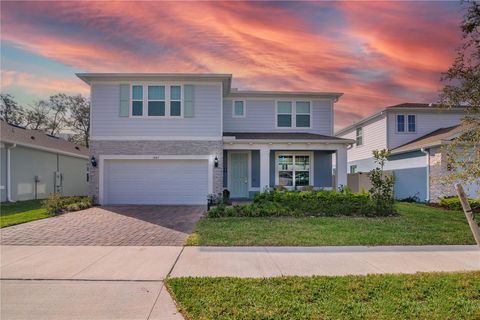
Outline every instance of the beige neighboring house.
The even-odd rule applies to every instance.
[[[43,132],[10,125],[3,121],[0,121],[1,132],[0,137],[0,189],[1,201],[18,201],[47,198],[52,192],[57,192],[64,196],[83,195],[88,195],[88,174],[87,170],[89,150],[83,147],[62,139],[48,135]]]

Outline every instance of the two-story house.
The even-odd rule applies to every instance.
[[[226,189],[230,191],[231,198],[249,198],[256,192],[279,185],[289,189],[301,189],[306,186],[317,188],[332,188],[332,155],[336,154],[337,173],[335,177],[337,186],[347,185],[347,147],[355,141],[333,136],[334,118],[334,104],[343,94],[331,92],[295,92],[241,91],[231,88],[232,75],[228,74],[125,74],[85,73],[76,75],[91,86],[91,144],[90,193],[99,204],[206,204],[208,194],[219,193]]]
[[[464,108],[442,109],[435,105],[416,103],[406,103],[388,107],[383,110],[342,129],[336,133],[337,137],[355,140],[355,144],[348,150],[348,173],[367,172],[375,167],[372,150],[389,149],[392,154],[384,169],[393,171],[395,178],[395,195],[398,200],[410,197],[418,197],[420,201],[435,202],[441,197],[454,194],[453,186],[442,185],[441,177],[448,168],[446,156],[442,150],[441,145],[458,136],[458,126],[465,113]],[[477,196],[478,184],[472,184],[465,187],[472,198]]]

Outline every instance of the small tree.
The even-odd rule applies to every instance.
[[[370,171],[370,179],[372,186],[369,191],[371,195],[376,213],[391,214],[395,213],[394,202],[394,175],[389,176],[384,173],[384,168],[385,164],[388,160],[390,153],[386,148],[381,150],[373,150],[373,156],[378,167]]]
[[[0,94],[0,118],[9,124],[16,125],[22,125],[24,121],[25,113],[23,107],[18,104],[14,99],[14,97],[9,94]]]
[[[65,93],[62,93],[50,96],[48,103],[51,111],[51,115],[48,122],[46,130],[48,134],[56,136],[65,128],[66,124],[66,119],[68,110],[69,102],[69,98]]]
[[[68,99],[69,100],[68,105],[69,113],[70,117],[67,121],[68,126],[75,134],[71,140],[75,142],[85,146],[88,148],[89,144],[90,118],[90,102],[84,97],[80,95],[75,96],[69,96]]]
[[[39,130],[45,130],[49,122],[50,110],[48,103],[42,100],[36,102],[32,105],[30,107],[26,112],[25,119],[25,126],[30,129]]]

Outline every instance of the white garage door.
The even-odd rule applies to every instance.
[[[206,204],[208,192],[208,160],[106,160],[104,166],[104,194],[103,204],[140,204],[181,205]]]

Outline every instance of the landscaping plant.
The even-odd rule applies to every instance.
[[[463,210],[462,207],[461,203],[459,198],[455,196],[456,197],[445,197],[440,199],[440,203],[439,203],[441,207],[451,210]],[[473,211],[480,211],[480,201],[478,200],[472,199],[468,199],[468,201]]]
[[[59,214],[63,212],[69,212],[82,210],[91,207],[92,205],[91,199],[88,197],[82,197],[78,196],[70,197],[62,197],[57,193],[52,193],[47,199],[42,202],[42,206],[46,209],[47,213],[55,215]]]
[[[372,186],[369,191],[372,201],[373,211],[380,215],[389,215],[395,213],[394,202],[395,204],[394,195],[394,185],[395,179],[393,175],[389,176],[384,173],[384,167],[387,160],[391,153],[386,149],[373,151],[374,160],[378,167],[370,171],[370,179]]]

